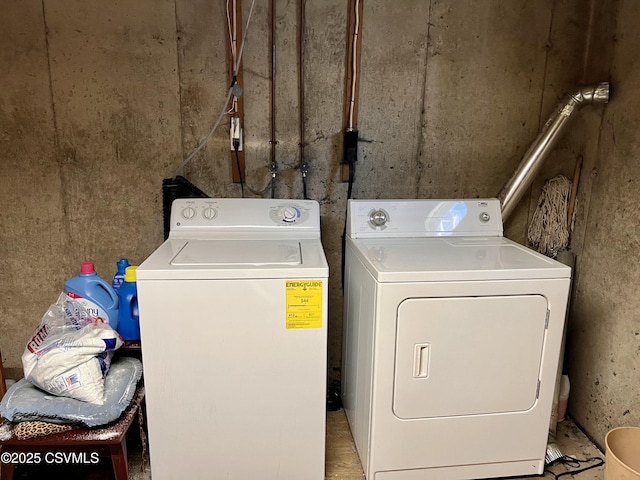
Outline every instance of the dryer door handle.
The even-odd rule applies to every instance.
[[[430,343],[423,343],[421,344],[416,344],[414,347],[413,376],[415,378],[428,378],[429,370],[430,348]]]

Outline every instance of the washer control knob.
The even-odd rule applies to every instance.
[[[482,212],[479,217],[482,222],[487,222],[489,221],[491,217],[490,217],[489,213],[485,212]]]
[[[202,215],[206,220],[213,220],[217,215],[217,214],[216,210],[212,207],[208,207],[203,210]]]
[[[370,213],[369,220],[374,227],[381,227],[385,225],[388,221],[388,217],[386,212],[382,210],[376,210]]]
[[[296,221],[299,215],[298,211],[295,207],[289,206],[282,209],[281,213],[283,221],[288,223],[292,223]]]
[[[196,210],[191,207],[187,207],[183,209],[181,213],[183,217],[184,218],[188,220],[194,218],[196,215]]]

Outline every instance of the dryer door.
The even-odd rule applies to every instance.
[[[537,399],[548,308],[546,298],[540,295],[462,297],[440,298],[414,298],[403,301],[397,311],[396,351],[393,408],[396,416],[403,419],[485,414],[524,411],[532,408]]]

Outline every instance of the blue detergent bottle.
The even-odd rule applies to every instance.
[[[118,330],[123,340],[140,340],[140,335],[138,301],[136,279],[136,272],[137,266],[128,266],[125,271],[124,281],[121,286],[118,292],[119,298],[119,313]]]
[[[128,258],[122,258],[116,262],[117,270],[113,278],[112,282],[112,286],[115,290],[119,289],[124,280],[125,270],[129,265]]]
[[[117,330],[118,314],[118,295],[109,283],[97,274],[93,262],[82,262],[80,269],[80,274],[67,280],[64,284],[65,290],[68,296],[78,300],[87,310],[90,315],[97,318],[101,318],[113,328]]]

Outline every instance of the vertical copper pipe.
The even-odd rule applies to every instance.
[[[275,41],[276,35],[276,23],[275,0],[270,0],[271,20],[271,31],[270,35],[271,49],[271,142],[270,140],[271,148],[271,159],[272,167],[276,162],[276,134],[275,111],[276,81],[276,45]]]
[[[345,129],[351,128],[356,130],[358,125],[359,81],[360,77],[359,72],[361,60],[362,30],[362,26],[363,6],[364,0],[350,0],[349,5],[348,46],[346,70],[347,74],[345,89],[345,100],[344,121]]]
[[[352,131],[357,130],[358,121],[359,97],[359,74],[361,59],[362,31],[363,0],[349,0],[349,14],[347,38],[348,40],[348,48],[346,60],[346,68],[345,101],[343,118],[345,131]],[[347,162],[343,160],[341,167],[341,181],[345,182],[349,181],[350,177],[353,173]]]
[[[300,141],[299,145],[300,153],[300,164],[302,165],[305,159],[305,139],[304,124],[305,120],[304,97],[305,90],[304,89],[304,78],[305,28],[305,8],[306,0],[300,0],[299,16],[298,23],[298,49],[299,54],[298,71],[299,93],[299,130]]]
[[[298,21],[298,48],[299,58],[298,67],[299,99],[299,164],[302,176],[303,198],[308,200],[307,183],[307,176],[309,169],[309,165],[306,160],[305,155],[305,90],[304,67],[305,41],[305,28],[306,16],[305,12],[306,4],[306,0],[300,0],[299,16]]]

